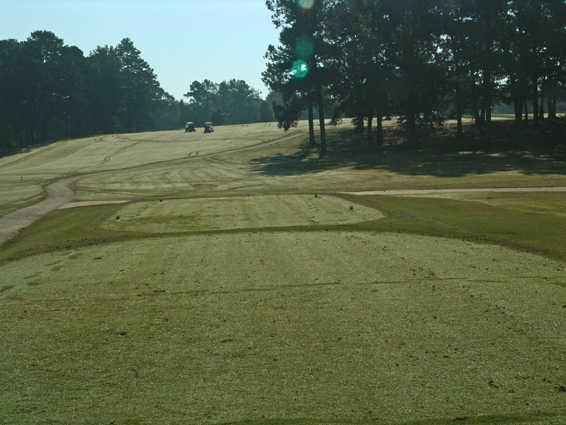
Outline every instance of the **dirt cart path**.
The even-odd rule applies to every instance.
[[[30,206],[19,209],[0,217],[0,245],[15,237],[19,231],[25,228],[49,213],[57,209],[106,204],[124,203],[124,201],[118,200],[103,201],[101,202],[72,203],[75,195],[71,185],[79,179],[131,169],[142,169],[159,164],[174,164],[181,163],[208,158],[223,154],[247,151],[273,144],[281,143],[301,135],[297,133],[293,133],[280,138],[243,147],[223,149],[200,156],[189,158],[183,158],[161,161],[124,168],[116,170],[103,170],[61,179],[54,182],[47,186],[45,198],[41,201]]]
[[[36,204],[12,212],[0,218],[0,245],[15,237],[19,231],[30,225],[47,214],[57,209],[81,206],[91,206],[89,202],[73,204],[74,194],[71,185],[80,178],[88,177],[88,175],[83,175],[66,178],[55,182],[47,186],[47,195],[45,199]],[[532,188],[492,188],[470,189],[438,189],[377,191],[355,192],[342,192],[342,194],[361,196],[381,195],[386,196],[425,196],[455,193],[485,193],[494,192],[498,193],[513,192],[531,193],[550,192],[558,193],[562,192],[566,193],[566,187],[534,187]],[[125,201],[104,201],[91,204],[96,205],[111,203],[121,203]]]
[[[4,216],[0,217],[0,244],[4,243],[12,238],[21,230],[50,212],[70,202],[74,198],[74,193],[70,186],[80,177],[69,177],[55,182],[46,187],[47,193],[45,199],[33,205],[16,210]]]

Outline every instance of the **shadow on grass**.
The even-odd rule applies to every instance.
[[[566,122],[549,122],[538,127],[510,122],[493,122],[488,130],[479,130],[472,126],[466,128],[465,136],[460,139],[456,137],[453,127],[441,128],[422,140],[419,146],[413,147],[400,143],[402,136],[398,130],[392,128],[385,131],[385,147],[372,146],[365,136],[350,129],[329,131],[329,151],[326,157],[319,159],[315,148],[310,147],[306,142],[295,152],[290,155],[279,154],[252,160],[253,169],[258,173],[271,176],[289,176],[321,172],[344,167],[349,167],[356,170],[380,170],[415,176],[457,177],[486,174],[505,171],[516,171],[527,175],[566,174],[566,153],[564,149],[566,140]]]
[[[364,419],[321,419],[317,418],[285,419],[266,419],[220,424],[223,425],[355,425],[374,425],[385,424],[410,425],[450,425],[454,424],[471,425],[517,425],[525,423],[542,423],[555,416],[551,414],[540,413],[536,413],[531,415],[493,415],[469,417],[462,417],[422,420],[407,422],[387,422],[378,418],[374,419],[370,418]]]

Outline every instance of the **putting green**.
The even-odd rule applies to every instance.
[[[352,203],[340,198],[328,196],[296,195],[273,195],[269,196],[239,197],[206,199],[156,201],[129,204],[119,211],[117,217],[107,221],[103,227],[109,229],[153,233],[170,233],[188,231],[199,231],[299,226],[310,225],[329,225],[352,224],[380,219],[384,216],[375,209]]]
[[[0,338],[4,348],[0,353],[0,423],[147,424],[198,423],[289,424],[396,423],[447,424],[464,417],[477,424],[563,424],[566,419],[562,386],[566,383],[563,355],[566,349],[566,293],[563,286],[566,271],[563,263],[498,247],[445,239],[403,235],[342,232],[279,232],[183,236],[126,242],[45,254],[1,265],[3,283],[0,287]]]

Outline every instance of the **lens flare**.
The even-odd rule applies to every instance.
[[[306,36],[299,36],[295,44],[295,50],[298,58],[306,61],[310,59],[314,52],[314,45],[313,41],[311,37],[304,35]]]
[[[314,5],[315,0],[297,0],[297,3],[299,7],[306,10],[311,9]]]
[[[309,67],[307,63],[303,60],[299,59],[293,63],[291,72],[292,76],[296,79],[303,79],[307,77],[309,73]]]

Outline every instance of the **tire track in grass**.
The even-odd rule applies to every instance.
[[[68,176],[55,180],[46,187],[46,194],[44,199],[37,203],[23,208],[18,209],[6,215],[0,217],[0,246],[6,242],[12,239],[23,229],[27,227],[42,217],[55,210],[60,208],[74,200],[75,192],[71,186],[80,179],[108,174],[119,171],[137,170],[141,170],[158,165],[169,165],[182,164],[222,154],[253,150],[263,145],[268,145],[282,142],[294,138],[303,136],[303,133],[294,133],[284,137],[239,148],[232,148],[210,153],[194,158],[185,158],[161,161],[129,167]]]

